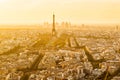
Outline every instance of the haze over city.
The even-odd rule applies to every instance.
[[[120,0],[68,0],[70,1],[66,0],[0,0],[0,24],[32,24],[36,23],[38,24],[44,22],[52,22],[51,19],[51,14],[55,13],[56,15],[57,22],[59,22],[66,21],[71,22],[75,24],[88,23],[110,23],[118,24],[120,21]]]
[[[120,80],[120,23],[120,0],[0,0],[0,80]]]

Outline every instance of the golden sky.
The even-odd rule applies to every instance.
[[[8,23],[17,24],[24,24],[35,23],[48,22],[46,21],[51,22],[52,20],[52,15],[53,11],[56,15],[56,18],[57,22],[67,21],[73,23],[109,23],[120,23],[120,0],[0,0],[0,23],[6,24],[4,23],[10,24]]]

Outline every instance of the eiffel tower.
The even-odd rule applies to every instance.
[[[52,32],[52,36],[56,36],[55,24],[55,15],[53,13],[53,25]]]

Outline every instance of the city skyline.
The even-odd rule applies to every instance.
[[[70,22],[74,24],[95,23],[103,23],[118,24],[120,21],[120,1],[118,0],[71,0],[67,1],[61,0],[62,1],[54,0],[16,0],[18,1],[12,0],[0,0],[0,20],[0,24],[34,24],[38,23],[37,24],[41,23],[46,22],[52,23],[52,14],[55,13],[56,15],[56,22],[63,22],[65,21]]]

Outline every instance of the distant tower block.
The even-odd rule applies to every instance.
[[[117,24],[116,29],[117,31],[119,28]]]
[[[55,15],[53,13],[53,27],[52,32],[52,36],[56,36],[55,24]]]

